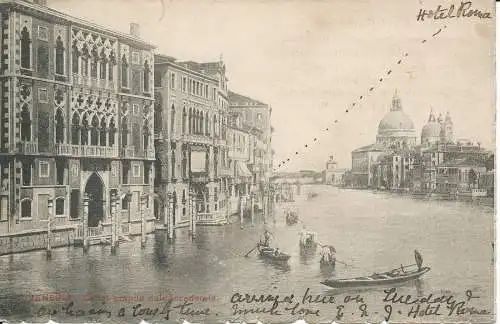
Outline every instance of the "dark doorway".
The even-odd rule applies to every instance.
[[[104,191],[103,188],[103,184],[101,178],[94,172],[89,178],[86,185],[85,190],[89,198],[88,209],[89,209],[88,216],[88,227],[96,227],[100,224],[98,223],[103,220],[103,203],[104,205],[103,196]]]

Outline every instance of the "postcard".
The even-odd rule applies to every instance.
[[[0,0],[1,87],[0,162],[0,323],[290,323],[301,320],[310,323],[493,323],[495,319],[495,8],[492,1],[304,0]]]

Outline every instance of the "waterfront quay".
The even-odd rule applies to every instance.
[[[147,235],[146,246],[142,248],[138,237],[130,242],[120,244],[115,255],[110,255],[111,247],[103,245],[92,246],[85,255],[80,248],[73,247],[53,249],[52,259],[47,260],[44,251],[2,256],[0,260],[0,282],[3,288],[0,300],[0,314],[11,320],[21,320],[29,314],[32,321],[45,322],[50,318],[44,311],[37,315],[41,307],[67,306],[68,300],[57,302],[34,302],[31,296],[54,292],[72,294],[73,309],[87,309],[104,305],[101,300],[86,300],[86,296],[145,296],[145,302],[106,301],[106,309],[115,314],[123,307],[132,307],[139,303],[144,307],[162,307],[162,302],[147,302],[148,296],[215,296],[211,300],[196,304],[200,308],[210,308],[210,315],[183,317],[207,322],[214,322],[223,318],[230,320],[243,319],[233,314],[230,299],[233,293],[295,295],[302,296],[309,287],[310,293],[324,296],[339,294],[326,289],[319,282],[332,274],[319,268],[319,254],[302,254],[299,245],[301,225],[286,226],[284,210],[291,207],[296,208],[306,229],[317,232],[319,243],[335,245],[337,257],[349,266],[338,263],[333,274],[338,277],[349,277],[379,272],[412,262],[414,248],[421,252],[425,265],[431,267],[431,271],[418,281],[396,287],[399,294],[418,296],[438,295],[442,294],[462,296],[468,289],[481,298],[473,300],[478,309],[493,310],[493,272],[494,209],[487,206],[476,206],[458,201],[415,200],[409,197],[389,195],[385,196],[365,190],[342,189],[323,185],[304,185],[301,194],[294,197],[295,202],[276,204],[273,216],[268,216],[266,225],[261,214],[256,214],[253,226],[250,218],[244,218],[243,229],[237,216],[228,225],[199,227],[194,241],[187,228],[177,228],[174,242],[170,243],[164,230]],[[245,258],[245,254],[253,247],[266,226],[274,233],[273,245],[292,255],[288,265],[271,264],[253,254]],[[370,322],[381,321],[385,304],[383,300],[387,287],[345,293],[362,296],[368,306]],[[133,316],[131,311],[123,318],[87,315],[79,318],[61,312],[50,317],[59,322],[73,322],[79,319],[103,321],[107,323],[134,322],[139,318],[149,321],[161,318],[152,316]],[[338,313],[331,305],[320,307],[320,317],[311,319],[329,320]],[[406,313],[399,314],[395,311],[391,319],[400,322],[410,321]],[[467,314],[449,317],[450,321],[468,321],[472,318]],[[359,320],[359,314],[345,313],[344,322]],[[272,317],[283,322],[291,322],[298,318],[291,316]],[[270,321],[264,313],[257,316],[261,321]],[[486,322],[493,319],[492,314],[481,317]],[[423,319],[427,322],[440,319],[430,316]],[[313,191],[317,196],[312,199],[308,198]],[[244,319],[251,320],[257,317],[249,315]]]

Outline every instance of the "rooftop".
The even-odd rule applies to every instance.
[[[228,92],[228,97],[229,105],[233,107],[236,106],[266,106],[268,105],[262,102],[240,94],[230,91]]]
[[[20,0],[0,0],[0,9],[7,7],[19,9],[33,15],[49,15],[54,19],[56,24],[62,21],[100,33],[104,33],[116,38],[124,39],[149,49],[154,49],[156,46],[134,35],[121,32],[96,24],[90,21],[78,18],[56,10],[47,6],[43,1],[37,1],[38,3],[34,1]],[[139,27],[135,24],[132,24],[137,28]]]

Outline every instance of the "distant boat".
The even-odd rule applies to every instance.
[[[298,216],[298,212],[297,211],[289,210],[286,213],[286,221],[287,225],[293,225],[297,223],[299,218]]]

